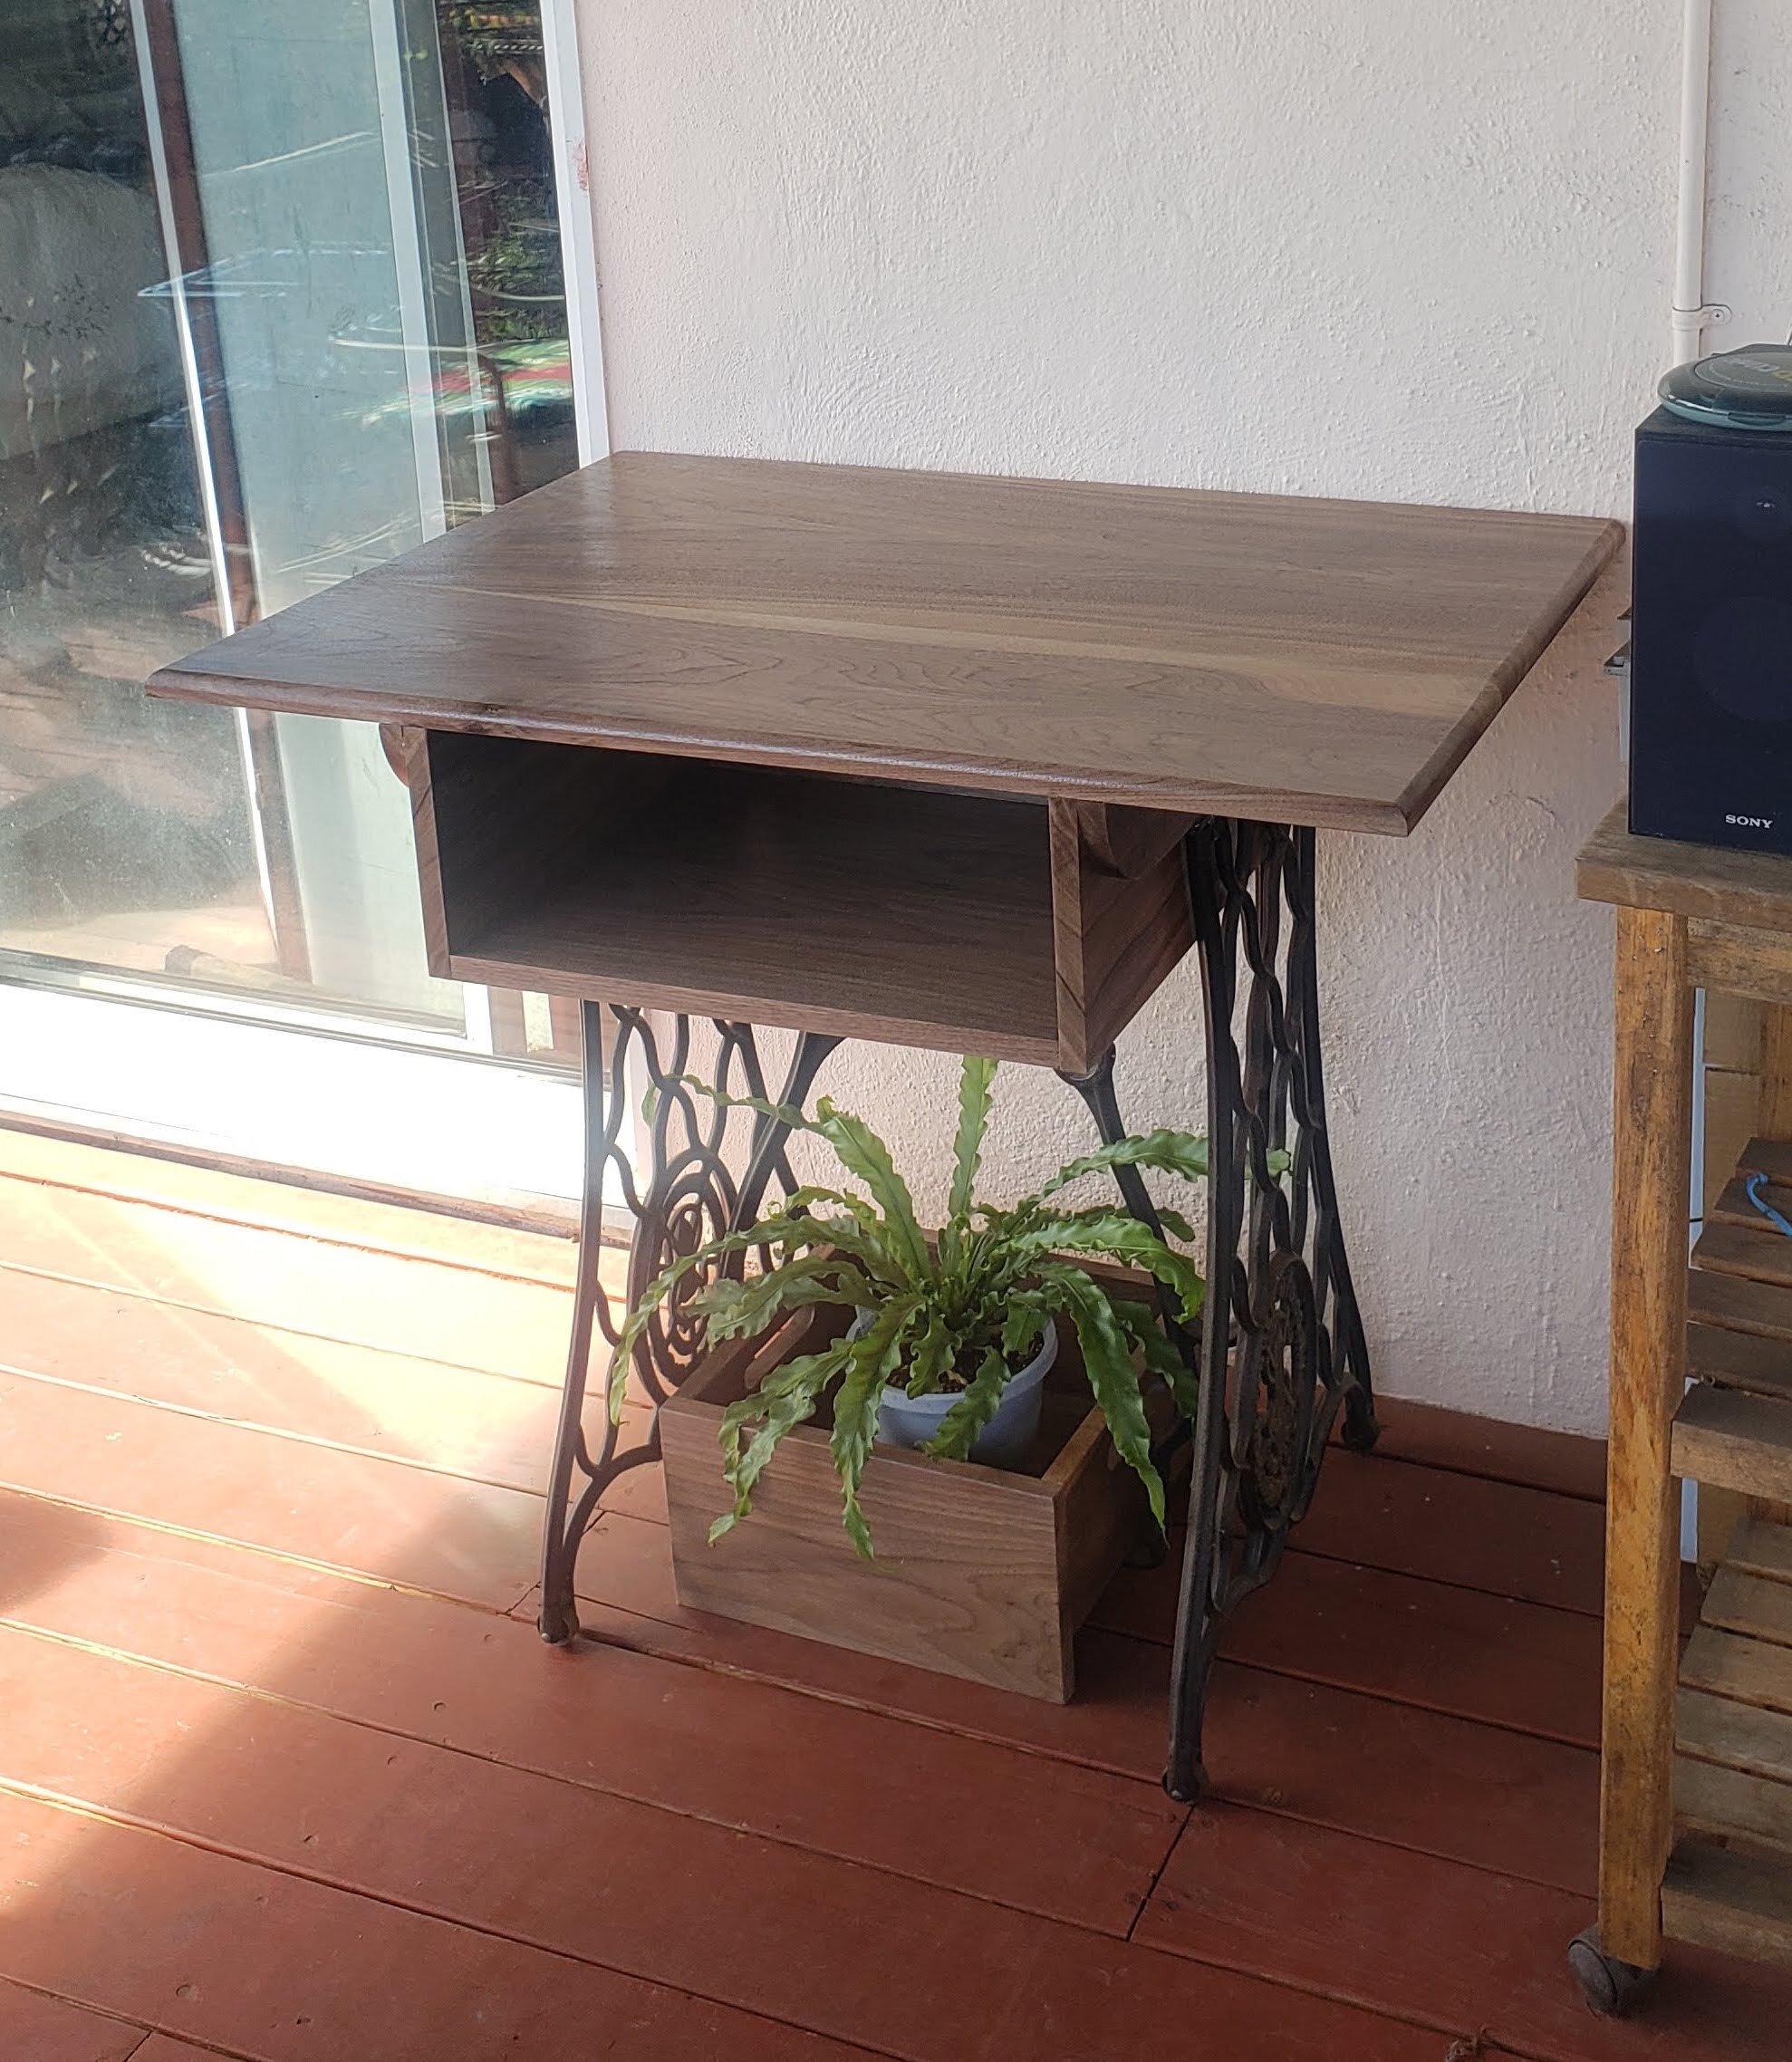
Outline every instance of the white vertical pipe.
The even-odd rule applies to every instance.
[[[1672,325],[1672,362],[1679,365],[1700,356],[1705,325],[1704,250],[1714,0],[1685,0],[1682,51],[1680,159]]]
[[[1704,255],[1714,0],[1684,0],[1679,167],[1671,341],[1672,362],[1679,366],[1701,357],[1706,321]],[[1705,996],[1701,989],[1696,996],[1693,1046],[1692,1151],[1690,1239],[1696,1242],[1702,1219],[1705,1074],[1703,1043]],[[1698,1547],[1698,1484],[1690,1479],[1682,1482],[1681,1502],[1681,1557],[1696,1563]]]

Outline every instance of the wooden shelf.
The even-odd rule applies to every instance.
[[[1679,1837],[1662,1887],[1662,1930],[1672,1937],[1792,1965],[1792,1528],[1760,1513],[1792,1501],[1792,1243],[1749,1202],[1744,1183],[1757,1171],[1782,1183],[1792,1172],[1792,1147],[1751,1140],[1695,1247],[1689,1279],[1688,1388],[1672,1421],[1672,1463],[1674,1473],[1748,1498],[1768,1499],[1738,1524],[1701,1603],[1700,1620],[1681,1657],[1674,1713],[1673,1813]],[[1779,1187],[1769,1191],[1775,1207],[1792,1215],[1792,1194]]]
[[[1674,1813],[1680,1837],[1662,1887],[1663,1927],[1674,1937],[1792,1963],[1792,1528],[1755,1517],[1743,1522],[1704,1599],[1700,1622],[1682,1656],[1675,1710]]]
[[[1792,1148],[1758,1139],[1750,1141],[1694,1247],[1688,1283],[1687,1368],[1691,1382],[1674,1416],[1671,1460],[1674,1474],[1739,1494],[1792,1504],[1792,1241],[1756,1210],[1746,1196],[1746,1181],[1756,1173],[1768,1175],[1768,1200],[1784,1213],[1792,1215]]]
[[[1690,1387],[1676,1413],[1672,1431],[1672,1462],[1674,1474],[1753,1497],[1792,1502],[1792,1402],[1700,1383]]]
[[[1754,1857],[1700,1840],[1684,1838],[1677,1844],[1667,1869],[1662,1893],[1663,1930],[1672,1938],[1786,1966],[1792,1966],[1792,1873],[1780,1864]]]
[[[1179,819],[759,766],[469,734],[431,733],[401,747],[414,798],[431,968],[450,978],[1087,1070],[1187,949],[1190,939]]]

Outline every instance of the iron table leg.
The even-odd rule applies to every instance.
[[[1197,1337],[1175,1334],[1201,1375],[1192,1439],[1190,1504],[1173,1658],[1167,1789],[1184,1801],[1201,1793],[1201,1727],[1218,1630],[1235,1605],[1275,1571],[1290,1529],[1310,1505],[1328,1438],[1341,1412],[1345,1443],[1366,1450],[1377,1434],[1367,1351],[1340,1223],[1325,1109],[1315,922],[1315,833],[1310,829],[1211,817],[1194,826],[1186,843],[1189,891],[1203,983],[1208,1110],[1207,1319]],[[675,1297],[638,1346],[634,1374],[652,1414],[631,1441],[604,1417],[595,1450],[584,1432],[587,1368],[596,1330],[615,1348],[616,1326],[598,1287],[596,1267],[605,1183],[613,1180],[638,1222],[628,1277],[631,1302],[672,1257],[754,1219],[773,1180],[791,1190],[785,1125],[756,1115],[742,1180],[735,1181],[724,1153],[728,1112],[698,1105],[684,1079],[690,1045],[689,1019],[677,1018],[665,1054],[641,1010],[612,1007],[618,1035],[607,1063],[602,1052],[602,1010],[585,1004],[585,1190],[571,1353],[551,1481],[540,1624],[544,1639],[563,1642],[577,1630],[572,1586],[578,1546],[606,1488],[628,1469],[659,1460],[657,1408],[695,1363],[702,1339],[685,1296]],[[652,1153],[645,1195],[637,1190],[622,1140],[631,1058],[653,1091]],[[719,1023],[717,1086],[764,1098],[766,1091],[751,1026]],[[1073,1081],[1105,1140],[1123,1134],[1109,1054],[1092,1075]],[[799,1039],[779,1101],[800,1105],[838,1039],[808,1033]],[[1115,1171],[1127,1204],[1150,1224],[1157,1216],[1136,1169]]]
[[[1310,829],[1214,818],[1197,824],[1186,842],[1189,885],[1204,994],[1209,1153],[1206,1267],[1209,1305],[1198,1338],[1178,1340],[1197,1360],[1200,1383],[1191,1436],[1190,1500],[1174,1651],[1166,1788],[1185,1802],[1201,1793],[1203,1711],[1219,1629],[1238,1602],[1274,1573],[1291,1527],[1309,1507],[1332,1427],[1342,1411],[1345,1443],[1366,1450],[1377,1434],[1367,1351],[1342,1233],[1325,1120],[1317,990],[1314,896],[1315,834]],[[1074,1081],[1105,1141],[1123,1134],[1109,1055],[1093,1075]],[[1127,1205],[1155,1228],[1157,1215],[1136,1170],[1117,1171]]]
[[[785,1155],[789,1126],[751,1113],[749,1132],[731,1161],[746,1169],[737,1180],[728,1152],[739,1134],[742,1115],[698,1095],[689,1084],[690,1020],[675,1017],[664,1043],[641,1009],[610,1005],[614,1034],[605,1056],[604,1006],[583,1003],[584,1154],[579,1251],[567,1367],[552,1465],[544,1543],[539,1630],[551,1644],[575,1635],[574,1575],[579,1547],[606,1491],[621,1474],[660,1459],[658,1409],[694,1365],[702,1347],[701,1326],[688,1306],[704,1277],[695,1275],[659,1314],[635,1349],[632,1374],[644,1402],[615,1426],[599,1400],[595,1443],[585,1424],[590,1364],[597,1335],[615,1352],[620,1328],[599,1283],[599,1262],[606,1189],[618,1193],[635,1220],[626,1296],[631,1306],[666,1265],[722,1232],[752,1223],[775,1180],[787,1194],[796,1186]],[[727,1094],[766,1099],[767,1089],[751,1026],[718,1022],[714,1085]],[[777,1102],[800,1106],[840,1038],[805,1033],[797,1041]],[[650,1103],[649,1161],[644,1190],[638,1187],[626,1132],[631,1086]]]

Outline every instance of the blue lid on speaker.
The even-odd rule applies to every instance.
[[[1749,345],[1674,368],[1662,378],[1657,390],[1664,405],[1676,415],[1700,423],[1740,429],[1792,432],[1792,344],[1764,343]]]

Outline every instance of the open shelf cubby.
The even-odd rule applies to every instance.
[[[1094,1063],[1090,1036],[1110,1037],[1187,944],[1186,906],[1172,853],[1125,881],[1092,882],[1074,819],[1046,802],[805,771],[460,732],[433,732],[409,756],[432,967],[452,978],[1074,1068]],[[1107,936],[1109,961],[1093,1014],[1081,1002],[1093,928]]]

